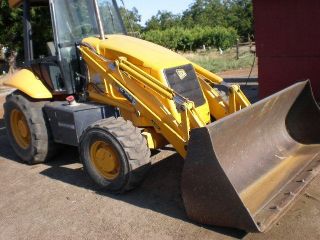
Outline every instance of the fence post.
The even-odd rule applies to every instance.
[[[239,60],[239,39],[237,39],[236,48],[236,59]]]

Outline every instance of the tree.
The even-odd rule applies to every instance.
[[[223,27],[232,27],[237,30],[238,34],[243,38],[247,38],[248,36],[253,34],[253,13],[252,0],[196,0],[183,14],[181,19],[183,26],[190,28],[196,25],[212,27],[222,26]]]
[[[124,22],[124,24],[128,32],[141,32],[142,28],[141,24],[141,16],[138,11],[136,7],[132,8],[132,10],[125,9],[124,7],[120,7],[120,13],[122,18]]]
[[[229,47],[235,44],[235,40],[239,35],[242,39],[246,39],[253,34],[253,15],[252,0],[195,0],[193,4],[180,16],[166,11],[160,11],[147,22],[144,31],[144,37],[149,40],[170,48],[178,50],[196,49],[203,45],[212,46],[224,49]]]
[[[178,15],[173,14],[172,12],[164,11],[157,11],[159,12],[148,21],[146,23],[145,31],[156,30],[164,30],[170,28],[179,26],[181,21],[181,17]]]
[[[17,59],[22,60],[24,52],[23,49],[23,12],[22,8],[16,8],[12,9],[10,8],[7,0],[1,1],[0,10],[0,44],[1,44],[9,48],[10,52],[14,53],[15,52],[19,53]],[[46,42],[51,41],[53,39],[49,7],[33,7],[30,13],[32,26],[33,30],[33,35],[34,49],[35,57],[39,57],[41,55],[45,55],[47,52]]]
[[[39,58],[41,55],[46,56],[48,53],[47,42],[49,42],[53,41],[53,36],[51,18],[50,11],[49,7],[33,7],[31,11],[31,21],[33,33],[32,39],[33,37],[34,55],[35,58]]]
[[[144,39],[158,44],[173,50],[180,50],[184,51],[189,50],[195,50],[200,48],[204,45],[217,48],[226,49],[231,47],[235,44],[238,37],[237,32],[233,28],[217,27],[213,28],[209,27],[196,26],[196,27],[187,29],[182,27],[176,27],[170,28],[163,30],[151,30],[142,34]]]
[[[16,51],[20,54],[18,55],[23,55],[23,31],[22,18],[23,14],[22,9],[19,8],[15,9],[10,9],[9,5],[7,0],[3,0],[1,3],[0,8],[0,30],[1,28],[0,37],[0,43],[5,46],[9,48],[12,51]]]
[[[241,37],[247,39],[247,37],[252,35],[254,31],[253,28],[253,9],[252,0],[225,0],[225,4],[228,12],[228,14],[226,17],[229,26],[231,26],[235,28],[238,32]]]
[[[196,25],[214,27],[219,26],[223,26],[227,27],[227,22],[226,24],[225,17],[226,13],[224,4],[219,0],[196,0],[183,14],[182,18],[182,22],[184,26],[189,27],[193,27]]]

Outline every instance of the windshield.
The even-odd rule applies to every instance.
[[[56,22],[58,42],[62,43],[78,41],[86,37],[93,36],[98,36],[100,35],[97,18],[94,9],[94,0],[55,0],[54,3],[55,23]],[[119,13],[115,2],[111,0],[97,0],[98,6],[100,10],[101,19],[105,33],[106,34],[123,34],[125,33]]]
[[[108,34],[119,34],[119,33],[123,34],[125,33],[123,25],[120,14],[117,7],[116,2],[111,0],[97,0],[98,6],[100,11],[101,19],[104,29],[105,33]]]

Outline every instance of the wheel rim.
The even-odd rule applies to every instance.
[[[15,109],[11,112],[10,117],[10,124],[13,136],[16,142],[21,148],[26,149],[30,146],[31,138],[30,130],[25,117],[23,113],[18,109]]]
[[[117,153],[111,145],[105,142],[101,141],[95,141],[90,147],[90,159],[93,164],[102,176],[109,180],[113,180],[119,176],[120,172],[120,163],[119,158]]]

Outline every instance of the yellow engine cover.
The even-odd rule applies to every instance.
[[[107,35],[106,39],[102,40],[94,37],[88,37],[82,41],[94,47],[99,54],[111,60],[115,60],[121,57],[125,57],[130,62],[138,67],[158,80],[163,84],[170,87],[165,75],[165,70],[187,65],[192,63],[182,56],[168,49],[150,42],[124,35]],[[203,121],[207,123],[210,122],[210,111],[206,100],[196,108],[197,111]],[[174,102],[167,99],[163,99],[159,98],[161,102],[170,112],[178,122],[181,120],[180,114],[177,110]],[[129,118],[127,112],[125,118],[130,120],[141,126],[135,116],[130,117]],[[185,72],[177,70],[177,73],[183,82]],[[94,66],[89,67],[89,71],[94,75]]]

